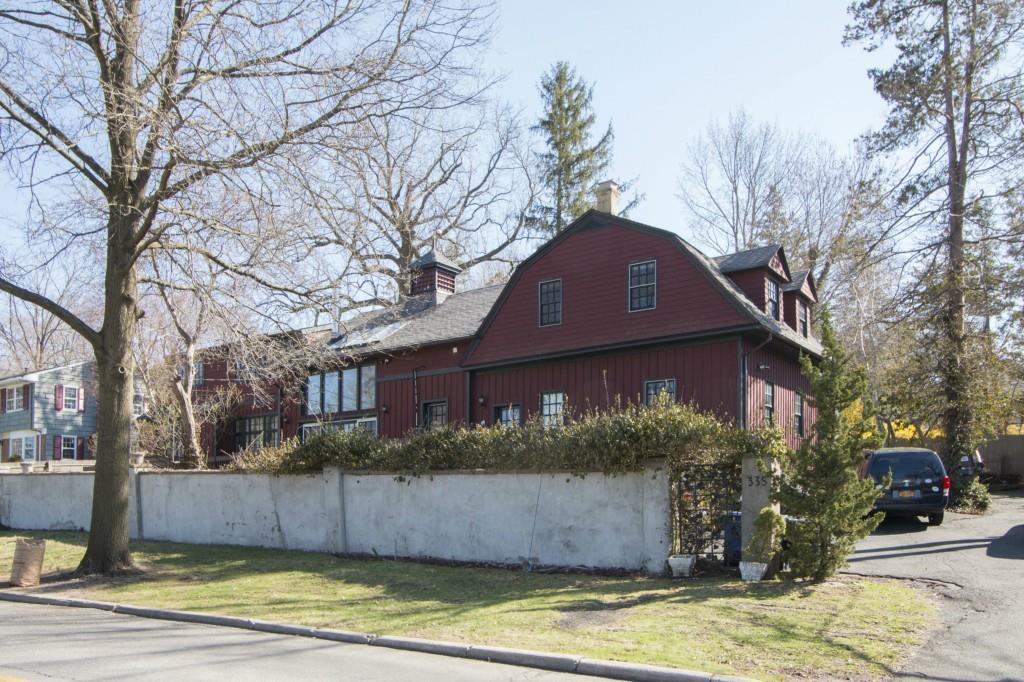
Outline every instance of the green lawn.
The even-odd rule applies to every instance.
[[[234,547],[142,542],[132,544],[136,559],[146,575],[109,581],[47,583],[44,592],[132,604],[220,613],[322,627],[533,649],[745,675],[766,679],[872,679],[884,676],[920,642],[937,618],[937,605],[926,593],[898,582],[845,578],[810,587],[777,582],[747,585],[734,578],[679,581],[630,577],[600,577],[425,565],[406,562],[340,559],[327,554]],[[32,533],[48,540],[45,569],[49,574],[73,569],[84,551],[84,533]],[[15,533],[0,531],[0,573],[11,565]]]

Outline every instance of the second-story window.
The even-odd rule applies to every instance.
[[[6,389],[6,403],[5,408],[7,412],[19,411],[25,409],[24,396],[24,384],[16,387]]]
[[[194,380],[194,386],[202,386],[205,381],[205,364],[201,361],[197,361],[193,364]]]
[[[79,404],[80,396],[78,387],[65,385],[63,393],[63,410],[77,411],[79,408]]]
[[[638,263],[634,263],[629,266],[629,312],[656,308],[656,261],[652,260]]]
[[[560,279],[540,282],[538,286],[539,304],[539,326],[559,325],[562,320],[562,283]]]
[[[809,333],[809,317],[808,306],[803,302],[798,300],[797,302],[799,319],[798,321],[799,329],[799,333],[804,337],[808,337]]]
[[[764,424],[770,426],[774,425],[775,403],[775,385],[770,382],[765,382],[764,395]]]
[[[323,402],[323,409],[324,413],[334,413],[339,411],[339,372],[329,372],[324,375],[323,384],[324,399]]]
[[[767,305],[769,315],[776,320],[780,319],[780,286],[776,280],[769,278],[767,291],[768,297]]]
[[[322,395],[322,374],[315,374],[308,376],[306,384],[306,414],[313,415],[317,415],[321,414],[323,410]]]

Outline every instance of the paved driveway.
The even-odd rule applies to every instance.
[[[945,599],[945,625],[894,678],[900,680],[1024,681],[1024,493],[994,496],[994,506],[987,515],[979,517],[947,513],[943,526],[934,527],[912,520],[886,520],[872,536],[859,543],[849,568],[849,572],[937,581],[936,585]]]
[[[434,655],[226,628],[146,619],[88,609],[19,604],[0,601],[0,682],[15,680],[201,680],[239,682],[250,680],[337,680],[384,681],[398,680],[451,681],[499,681],[578,682],[592,678]]]

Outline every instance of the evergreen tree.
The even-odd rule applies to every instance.
[[[874,481],[869,477],[861,479],[858,473],[865,449],[877,446],[878,440],[866,409],[866,375],[864,369],[855,363],[838,342],[827,312],[822,319],[823,358],[816,367],[807,357],[800,358],[804,373],[810,381],[812,397],[807,400],[817,411],[813,439],[806,440],[798,451],[780,462],[779,486],[776,495],[785,512],[797,518],[785,535],[790,545],[792,576],[820,581],[832,575],[844,565],[856,542],[876,528],[882,517],[868,515],[878,494]]]
[[[611,124],[595,143],[591,144],[591,130],[596,120],[591,105],[593,88],[585,83],[567,62],[558,62],[541,78],[540,87],[544,108],[542,117],[533,129],[544,134],[547,149],[541,156],[541,172],[546,196],[540,203],[537,220],[544,229],[556,234],[590,207],[589,194],[593,186],[607,170],[611,161],[614,135]]]

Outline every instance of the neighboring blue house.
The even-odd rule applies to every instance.
[[[24,461],[69,460],[93,459],[94,440],[90,440],[96,431],[97,387],[94,361],[89,361],[61,367],[46,369],[0,378],[0,462],[6,462],[16,455]],[[144,412],[144,400],[142,391],[137,391],[134,407],[136,417]]]

